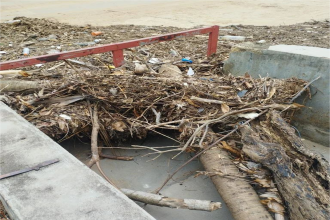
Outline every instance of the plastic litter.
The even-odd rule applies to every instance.
[[[193,61],[187,58],[184,58],[180,61],[184,62],[191,63],[189,64],[193,63]]]
[[[99,31],[98,31],[91,32],[91,35],[94,36],[98,36],[103,34],[103,32]]]
[[[96,43],[100,43],[101,41],[101,39],[94,39],[95,44]]]
[[[53,34],[50,35],[46,38],[49,40],[53,40],[57,39],[57,36]]]
[[[228,35],[219,37],[220,39],[221,40],[227,40],[240,41],[244,41],[246,37],[242,36],[233,36]]]
[[[249,90],[241,90],[243,91],[239,91],[237,94],[240,98],[244,96],[248,91]]]
[[[257,41],[258,44],[262,44],[266,43],[266,40],[261,40]]]
[[[253,113],[238,114],[237,116],[241,118],[250,119],[251,119],[255,118],[259,116],[259,114],[257,113],[251,112]]]
[[[157,58],[151,58],[149,61],[149,63],[156,64],[163,63]]]
[[[27,56],[28,54],[29,56],[30,50],[29,48],[23,48],[23,55]]]
[[[34,66],[38,67],[42,67],[44,65],[42,64],[37,64]]]
[[[60,51],[55,49],[50,49],[52,50],[47,51],[47,54],[53,54],[60,53]]]
[[[62,118],[69,120],[71,120],[71,117],[67,115],[63,114],[58,115]]]
[[[4,51],[0,51],[0,54],[6,54],[8,52]]]
[[[178,56],[179,55],[176,51],[171,49],[170,52],[171,55],[174,56]]]
[[[20,20],[12,20],[8,21],[4,22],[4,23],[9,24],[18,24],[22,21]]]
[[[93,42],[81,42],[79,43],[74,43],[74,45],[85,46],[95,45],[97,43]]]
[[[13,44],[11,43],[8,44],[9,47],[13,47]]]
[[[193,76],[195,74],[192,68],[190,66],[189,69],[187,73],[188,76]]]

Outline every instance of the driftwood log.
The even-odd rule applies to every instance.
[[[243,178],[239,178],[241,174],[238,169],[232,161],[226,151],[218,147],[214,147],[208,150],[200,156],[200,160],[204,167],[207,172],[213,172],[219,170],[227,176],[212,175],[211,179],[216,187],[218,192],[226,203],[234,218],[238,220],[247,220],[252,219],[254,220],[273,219],[269,212],[265,208],[260,202],[260,200],[257,194],[250,184]]]
[[[171,198],[151,193],[144,192],[127,189],[120,189],[123,193],[131,199],[134,200],[152,205],[161,206],[165,207],[187,209],[194,210],[209,211],[213,211],[218,209],[222,207],[220,202],[214,202],[206,200],[185,199]]]
[[[285,122],[278,112],[271,111],[266,115],[265,119],[253,124],[251,127],[245,126],[239,130],[242,132],[243,152],[253,160],[260,163],[272,171],[274,179],[279,191],[284,199],[289,213],[290,219],[294,220],[309,219],[330,219],[329,209],[330,205],[329,187],[330,179],[328,162],[321,156],[312,152],[305,148],[300,138],[295,135],[295,130]]]

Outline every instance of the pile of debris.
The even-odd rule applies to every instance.
[[[131,138],[146,138],[148,131],[164,135],[164,129],[175,131],[173,138],[180,144],[176,147],[166,151],[155,150],[156,158],[162,154],[170,151],[185,152],[197,152],[191,160],[199,156],[206,170],[203,174],[210,176],[235,217],[240,220],[242,216],[254,216],[253,219],[263,219],[271,216],[261,204],[258,196],[248,183],[247,179],[261,186],[264,192],[260,195],[264,204],[274,213],[277,219],[283,218],[286,209],[291,219],[311,219],[316,216],[323,220],[329,218],[329,165],[318,155],[312,153],[305,149],[295,130],[289,124],[293,114],[303,106],[294,102],[297,97],[304,94],[309,98],[308,82],[298,79],[274,79],[267,77],[254,79],[247,73],[241,77],[221,74],[223,55],[215,55],[209,59],[205,58],[206,43],[192,47],[192,39],[188,42],[181,40],[167,45],[145,46],[125,51],[126,65],[115,69],[111,64],[111,55],[103,54],[51,64],[45,64],[43,68],[34,67],[23,70],[0,72],[0,90],[3,94],[0,99],[45,133],[56,140],[62,141],[75,135],[83,134],[92,138],[92,156],[90,166],[99,162],[98,136],[107,147],[111,147],[116,141]],[[63,32],[64,38],[70,38],[70,32]],[[228,161],[220,164],[219,159]],[[181,44],[180,51],[176,46]],[[299,195],[302,200],[295,199]],[[239,172],[237,167],[246,174]],[[33,31],[35,26],[29,26]]]

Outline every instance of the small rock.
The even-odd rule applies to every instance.
[[[171,78],[182,78],[182,73],[180,69],[176,66],[171,64],[164,64],[160,67],[159,71],[159,75],[160,74],[163,76]]]
[[[147,72],[148,71],[148,67],[144,64],[140,65],[142,64],[135,63],[135,67],[134,72],[136,75],[141,75]]]

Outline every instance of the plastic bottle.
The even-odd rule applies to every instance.
[[[29,56],[30,50],[29,48],[23,48],[23,55],[27,56],[28,54]]]

